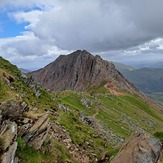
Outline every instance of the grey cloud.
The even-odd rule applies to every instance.
[[[135,1],[123,0],[122,1],[118,0],[98,0],[94,1],[90,0],[86,1],[76,1],[73,0],[69,1],[64,1],[56,3],[61,7],[58,10],[54,9],[40,16],[40,20],[35,27],[30,29],[40,38],[55,40],[55,44],[61,48],[66,49],[86,49],[92,51],[106,51],[114,49],[122,49],[138,45],[155,38],[163,36],[163,21],[161,21],[163,14],[162,5],[163,7],[163,1],[159,0],[155,1],[149,0],[140,1],[140,0]]]

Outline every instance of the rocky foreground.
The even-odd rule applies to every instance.
[[[40,115],[30,111],[26,104],[16,100],[10,100],[3,102],[0,106],[0,119],[1,123],[0,128],[0,149],[1,153],[0,155],[0,159],[2,163],[17,163],[22,160],[15,156],[18,145],[17,140],[21,138],[30,146],[37,150],[43,149],[42,145],[49,136],[51,140],[54,139],[65,145],[75,159],[82,163],[87,163],[97,161],[87,156],[87,150],[83,149],[80,147],[75,145],[72,141],[70,137],[68,132],[61,127],[58,123],[51,122],[49,117],[47,113]],[[132,135],[122,147],[119,152],[116,156],[110,163],[160,163],[162,159],[161,157],[162,146],[161,142],[153,137],[148,135],[147,133],[143,133],[137,132]],[[51,146],[50,145],[46,147],[50,150]],[[107,161],[107,157],[103,161]]]

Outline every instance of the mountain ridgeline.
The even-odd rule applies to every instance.
[[[63,55],[59,56],[56,60],[48,65],[42,69],[41,69],[28,74],[32,75],[44,88],[54,91],[73,90],[81,91],[85,91],[91,89],[91,87],[97,87],[101,85],[103,85],[111,91],[109,92],[120,91],[125,91],[132,92],[134,93],[138,91],[135,87],[124,78],[120,72],[116,70],[114,64],[110,62],[104,60],[99,56],[94,56],[85,50],[81,51],[82,50],[78,50],[68,55]]]

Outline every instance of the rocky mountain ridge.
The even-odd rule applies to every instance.
[[[81,91],[85,91],[91,88],[92,87],[97,87],[101,84],[105,85],[111,92],[118,91],[123,91],[132,92],[134,93],[139,91],[129,82],[123,77],[121,73],[116,70],[114,65],[110,62],[104,60],[99,56],[94,56],[85,50],[78,50],[66,56],[60,55],[56,60],[45,67],[39,70],[29,73],[31,75],[44,87],[52,91],[74,90]]]

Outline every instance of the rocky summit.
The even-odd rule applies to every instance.
[[[92,87],[97,87],[101,84],[105,85],[106,88],[110,90],[110,92],[120,91],[124,91],[135,92],[137,91],[135,87],[124,78],[120,72],[116,70],[114,64],[110,62],[104,60],[99,56],[98,55],[94,56],[85,50],[78,50],[68,55],[63,55],[59,56],[56,60],[45,67],[44,68],[34,72],[30,73],[41,85],[47,89],[54,91],[72,90],[83,91],[87,90]]]

